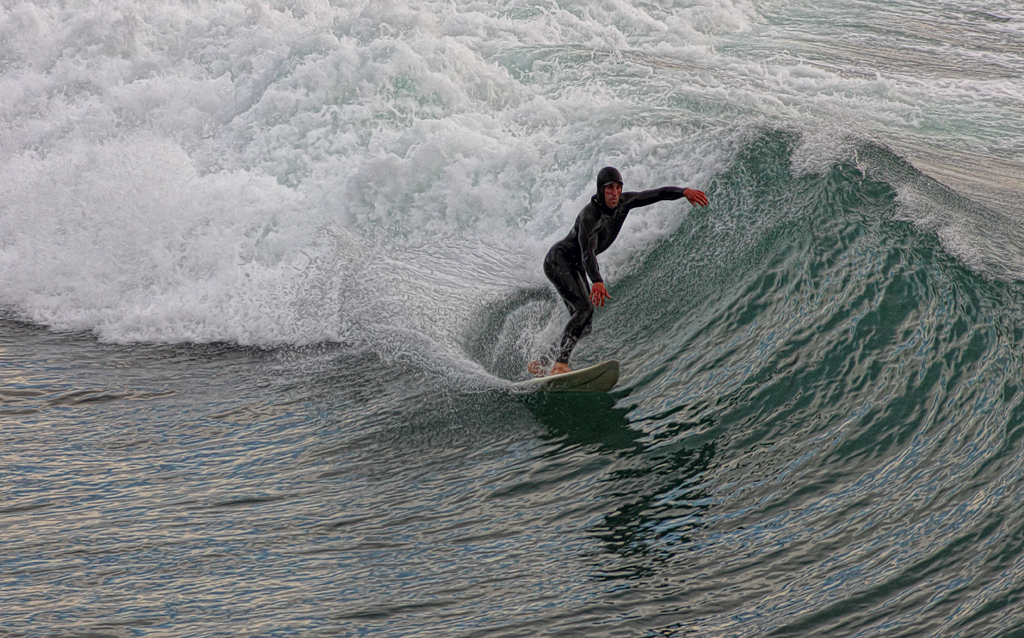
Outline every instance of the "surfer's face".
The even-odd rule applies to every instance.
[[[622,184],[613,182],[604,186],[604,193],[605,203],[608,208],[614,208],[618,205],[622,190]]]

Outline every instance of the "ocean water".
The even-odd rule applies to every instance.
[[[0,636],[638,636],[1012,637],[1024,635],[1024,82],[1024,6],[1008,0],[564,0],[4,1],[0,37]],[[523,395],[510,386],[558,336],[567,316],[540,267],[548,246],[567,232],[604,165],[618,166],[630,191],[673,184],[705,190],[709,208],[668,201],[635,211],[601,263],[612,298],[574,354],[575,366],[619,358],[623,377],[609,395]]]

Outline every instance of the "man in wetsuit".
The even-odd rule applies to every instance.
[[[549,360],[545,357],[528,363],[528,369],[535,377],[569,372],[568,359],[578,340],[590,332],[595,306],[603,307],[605,300],[611,299],[601,277],[596,256],[606,250],[616,238],[630,210],[662,201],[686,198],[692,205],[706,206],[709,202],[704,192],[689,188],[667,187],[637,192],[622,192],[623,183],[619,171],[611,167],[604,167],[597,175],[597,193],[579,214],[570,233],[551,248],[544,261],[544,272],[564,301],[571,315],[562,335],[553,365],[548,371]]]

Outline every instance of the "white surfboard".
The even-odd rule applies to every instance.
[[[617,382],[620,368],[618,360],[609,360],[596,365],[566,373],[536,378],[514,383],[515,387],[533,391],[556,392],[608,392]]]

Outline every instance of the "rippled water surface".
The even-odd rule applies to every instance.
[[[1024,302],[1020,191],[1024,133],[1024,12],[1013,2],[801,2],[472,2],[38,2],[6,3],[0,17],[0,634],[7,636],[880,636],[1005,637],[1024,635],[1024,457]],[[566,314],[540,267],[546,249],[567,232],[604,165],[619,166],[629,191],[677,184],[707,191],[709,208],[668,201],[634,211],[600,265],[613,297],[573,355],[573,365],[620,359],[623,377],[608,395],[530,395],[510,385],[560,334]]]

